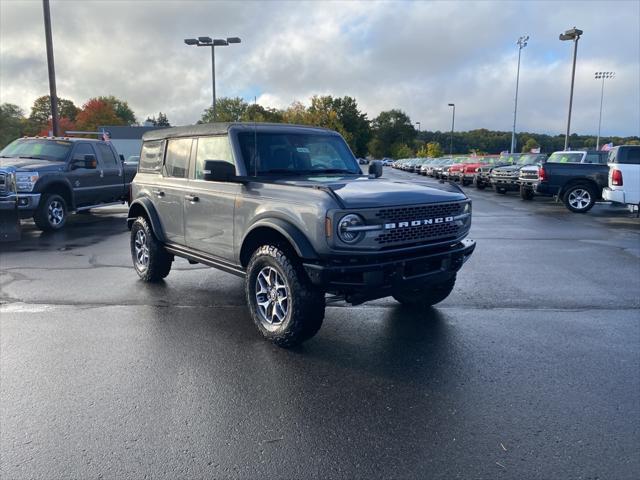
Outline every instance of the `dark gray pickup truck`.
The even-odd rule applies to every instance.
[[[0,151],[0,203],[5,211],[15,205],[20,218],[33,218],[39,229],[46,230],[58,230],[64,226],[69,212],[86,211],[93,207],[116,203],[123,203],[128,200],[131,181],[136,173],[137,167],[124,164],[110,142],[81,138],[53,137],[24,137],[16,140]]]

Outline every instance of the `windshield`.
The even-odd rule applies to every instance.
[[[243,132],[238,135],[240,147],[248,175],[288,174],[293,175],[318,174],[362,174],[358,164],[342,138],[331,134]]]
[[[549,163],[580,163],[584,154],[580,153],[556,152],[551,155],[547,161]]]
[[[0,153],[0,157],[12,157],[38,159],[63,162],[65,161],[72,146],[72,142],[59,140],[33,139],[17,139],[4,148]]]

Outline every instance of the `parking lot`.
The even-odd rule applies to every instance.
[[[477,241],[476,252],[460,273],[453,295],[423,314],[407,310],[389,298],[357,306],[329,305],[323,327],[315,338],[293,350],[280,349],[259,337],[245,306],[242,279],[178,259],[164,284],[143,284],[131,268],[125,207],[105,208],[71,218],[65,231],[44,235],[27,222],[21,243],[0,244],[0,376],[0,477],[9,479],[96,478],[494,478],[633,479],[640,470],[640,349],[640,220],[623,208],[598,203],[587,215],[574,214],[547,197],[524,203],[516,194],[503,195],[467,188],[474,205],[471,237]],[[420,182],[437,182],[386,167],[383,176]]]

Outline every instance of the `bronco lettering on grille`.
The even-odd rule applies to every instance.
[[[455,217],[449,216],[447,217],[441,217],[429,219],[419,220],[414,220],[409,222],[387,223],[384,224],[384,229],[388,230],[400,228],[417,227],[415,226],[438,224],[453,222]]]

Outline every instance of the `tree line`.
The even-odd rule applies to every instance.
[[[418,131],[409,116],[400,109],[386,110],[371,120],[360,108],[355,98],[348,96],[340,97],[326,96],[312,96],[308,106],[298,101],[283,109],[264,107],[256,103],[249,103],[239,97],[224,97],[217,100],[216,120],[220,122],[263,122],[311,125],[328,128],[340,132],[358,157],[370,156],[376,158],[438,157],[447,154],[497,154],[510,148],[511,132],[479,129],[462,132]],[[74,130],[95,131],[102,125],[137,125],[137,119],[127,102],[112,96],[101,96],[90,99],[79,109],[68,99],[59,99],[60,122],[62,131]],[[15,138],[26,135],[46,135],[51,129],[49,96],[42,96],[35,100],[28,118],[17,105],[5,104],[0,105],[0,149]],[[555,135],[521,132],[517,136],[518,151],[527,152],[539,148],[544,154],[564,149],[564,135]],[[568,145],[574,149],[595,148],[596,136],[571,134]],[[600,145],[611,142],[615,144],[640,144],[640,137],[601,137]],[[167,116],[161,112],[157,116],[147,118],[146,122],[158,126],[170,126]],[[209,123],[213,121],[213,111],[210,107],[205,109],[197,123]]]

